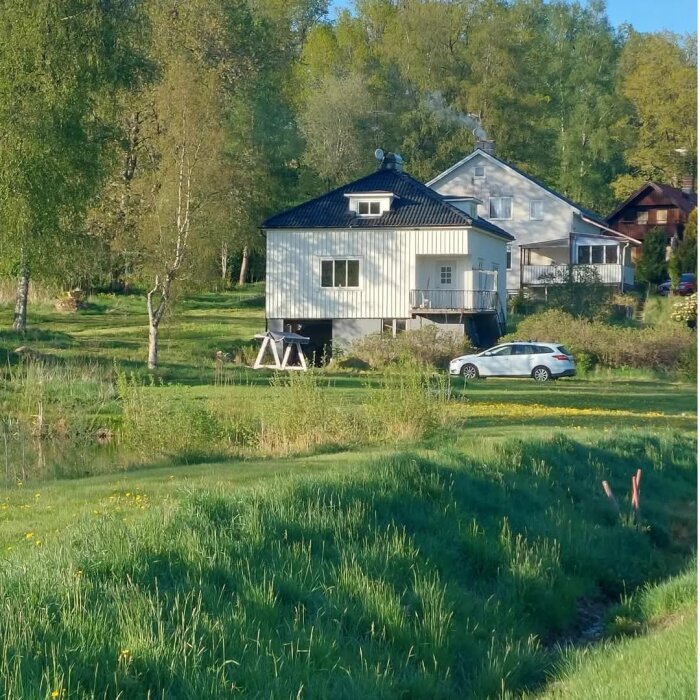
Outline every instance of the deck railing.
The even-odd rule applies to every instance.
[[[522,265],[522,284],[531,286],[551,284],[566,279],[568,265]],[[619,285],[622,281],[627,285],[633,283],[633,269],[619,264],[589,264],[584,266],[596,269],[602,283]]]
[[[415,289],[410,291],[410,304],[412,309],[428,311],[432,310],[475,311],[494,311],[497,307],[497,292],[480,290],[449,290]]]

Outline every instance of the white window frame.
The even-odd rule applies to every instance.
[[[535,221],[540,221],[544,219],[544,200],[540,199],[536,199],[534,200],[530,200],[530,220]],[[533,205],[539,205],[540,211],[539,215],[533,212]]]
[[[511,270],[512,268],[512,248],[509,244],[506,247],[506,270]]]
[[[489,219],[494,220],[512,220],[513,206],[513,198],[510,196],[499,196],[497,197],[490,197],[489,202]],[[497,201],[501,202],[505,202],[507,200],[509,203],[509,216],[494,216],[492,205]]]
[[[381,202],[378,200],[359,200],[357,206],[357,212],[359,217],[366,218],[378,217],[381,216]],[[363,213],[361,210],[365,207],[367,208],[367,212]]]
[[[577,264],[582,265],[592,265],[615,264],[619,264],[619,246],[615,245],[597,244],[586,244],[578,246],[577,257]],[[598,263],[592,262],[593,254],[593,248],[603,248],[602,262]],[[607,249],[612,248],[616,250],[616,262],[612,263],[607,263]],[[586,260],[581,260],[581,252],[585,250],[586,252]]]
[[[655,215],[657,225],[658,224],[668,224],[668,209],[657,209]],[[661,219],[660,215],[664,215]]]
[[[648,224],[649,220],[648,210],[640,210],[636,212],[636,218],[635,220],[637,224],[644,225]]]
[[[360,258],[352,257],[346,258],[322,258],[320,261],[320,286],[324,289],[359,289],[361,285],[361,262]],[[357,285],[351,286],[347,284],[348,274],[348,262],[357,262],[358,266]],[[345,261],[345,280],[346,284],[342,285],[336,284],[336,263]],[[324,263],[331,263],[332,277],[332,285],[323,285],[323,267]]]
[[[476,165],[473,169],[473,177],[476,179],[484,179],[485,177],[485,166],[483,165]]]
[[[453,264],[440,264],[440,286],[451,286],[453,277]]]

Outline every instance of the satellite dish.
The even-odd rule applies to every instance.
[[[381,148],[377,148],[374,153],[375,158],[380,162],[383,160],[384,156],[384,152]]]

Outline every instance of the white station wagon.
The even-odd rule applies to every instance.
[[[574,356],[561,344],[535,341],[519,341],[501,344],[477,354],[460,356],[452,360],[449,365],[449,374],[454,375],[461,375],[468,379],[491,376],[532,377],[535,381],[543,382],[553,378],[576,376]]]

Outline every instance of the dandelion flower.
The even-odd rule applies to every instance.
[[[31,539],[34,537],[34,533],[33,532],[29,532],[25,534],[25,538],[27,539]]]

